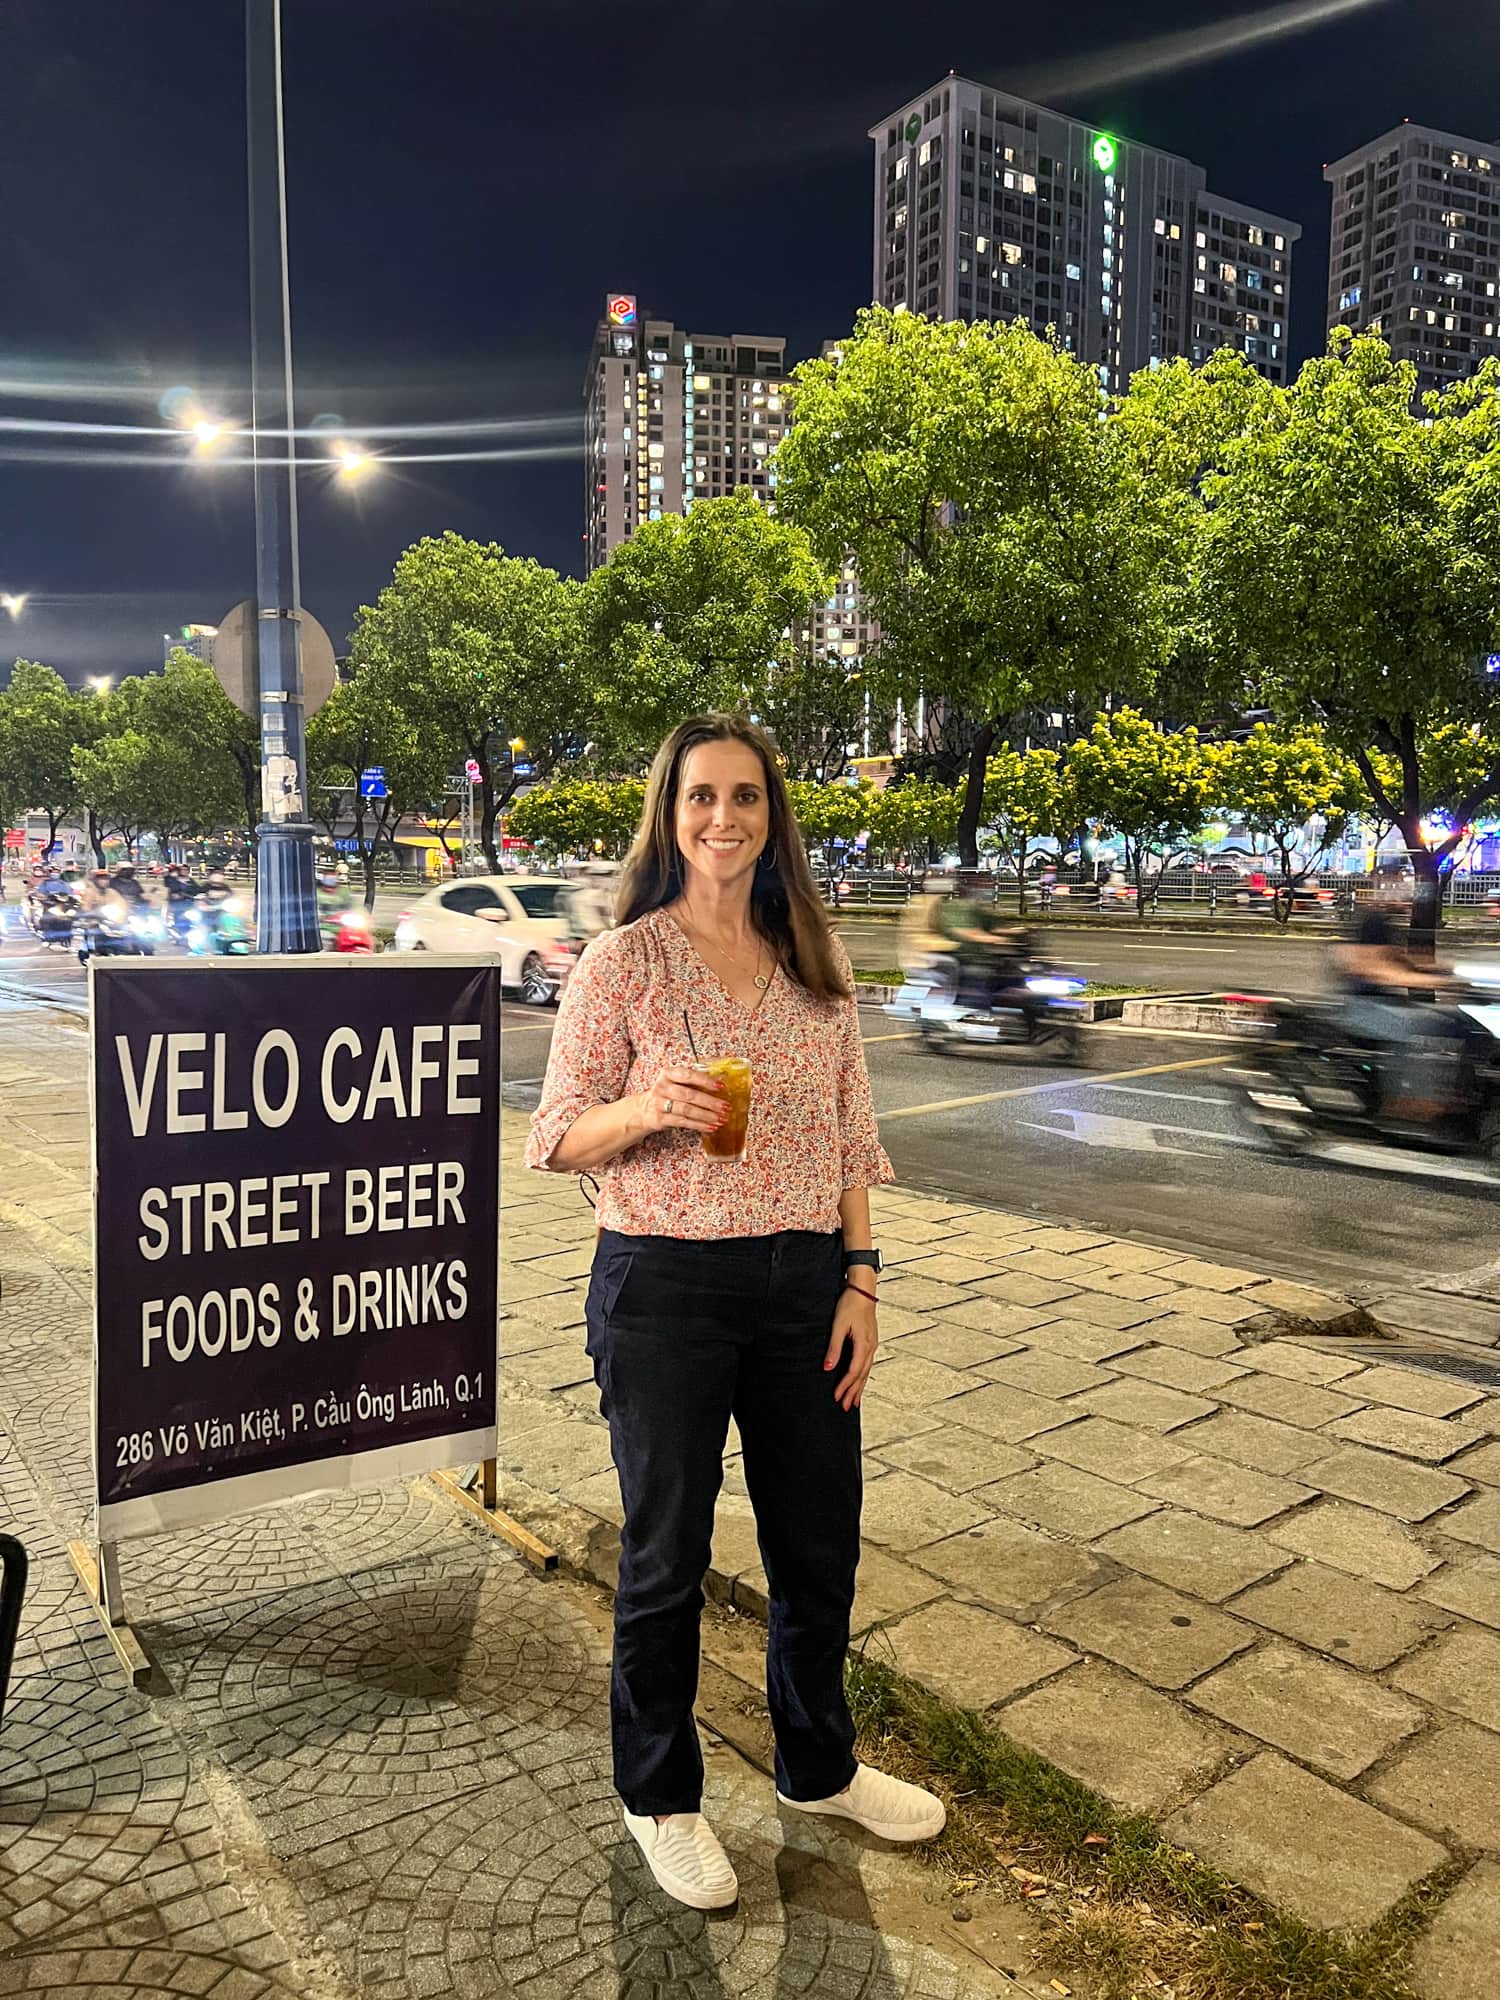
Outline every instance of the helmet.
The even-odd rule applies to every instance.
[[[340,886],[340,877],[336,869],[326,868],[319,872],[318,879],[319,886],[326,888],[334,888]]]
[[[119,864],[115,872],[117,876],[133,877],[135,871],[132,863],[126,861]]]

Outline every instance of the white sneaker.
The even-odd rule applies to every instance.
[[[796,1811],[842,1817],[852,1820],[880,1838],[895,1843],[912,1843],[935,1838],[946,1824],[946,1810],[941,1800],[934,1793],[859,1763],[850,1786],[834,1796],[816,1801],[796,1801],[777,1792],[778,1801]]]
[[[735,1872],[713,1830],[701,1813],[676,1813],[659,1822],[653,1815],[634,1815],[627,1809],[623,1814],[625,1826],[639,1846],[656,1881],[668,1895],[692,1909],[711,1910],[731,1906],[738,1897],[739,1887]]]

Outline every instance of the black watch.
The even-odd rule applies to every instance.
[[[851,1267],[862,1266],[870,1268],[878,1274],[883,1270],[883,1260],[879,1249],[845,1250],[844,1255],[844,1267],[846,1275]]]

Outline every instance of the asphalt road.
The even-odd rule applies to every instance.
[[[1372,1164],[1346,1160],[1284,1161],[1263,1151],[1240,1117],[1231,1075],[1244,1057],[1233,1045],[1188,1041],[1107,1026],[1091,1031],[1085,1070],[1046,1066],[1021,1051],[935,1056],[879,1009],[865,1008],[863,1031],[883,1138],[903,1183],[1263,1268],[1364,1296],[1433,1276],[1476,1269],[1493,1259],[1498,1190],[1469,1166],[1381,1153]],[[83,974],[67,956],[13,943],[0,945],[0,989],[78,1010],[87,1002]],[[509,1102],[529,1109],[544,1073],[554,1014],[507,1002],[502,1015],[502,1058]],[[1095,978],[1120,978],[1156,944],[1089,933],[1072,962]],[[1228,943],[1231,959],[1211,984],[1246,983],[1245,956],[1263,941],[1270,965],[1290,964],[1318,947],[1248,939]],[[1165,969],[1151,983],[1172,983]]]

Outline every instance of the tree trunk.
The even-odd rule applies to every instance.
[[[101,869],[106,865],[103,845],[103,832],[98,815],[93,808],[88,808],[86,816],[87,837],[94,853],[96,866]]]
[[[1427,847],[1417,828],[1414,836],[1403,828],[1414,873],[1414,892],[1409,934],[1410,949],[1415,956],[1430,961],[1435,955],[1435,943],[1440,914],[1441,886],[1437,858]]]
[[[1146,911],[1143,890],[1144,842],[1136,842],[1132,848],[1127,843],[1127,854],[1130,864],[1136,892],[1136,901],[1137,923],[1145,923]]]
[[[975,870],[978,866],[977,836],[982,808],[988,755],[994,741],[996,728],[995,721],[991,719],[982,724],[977,731],[970,750],[963,803],[957,825],[956,838],[961,868]]]
[[[375,878],[376,855],[378,840],[378,834],[367,844],[361,843],[361,856],[364,881],[364,906],[367,912],[373,912],[376,891]]]
[[[1024,917],[1026,913],[1026,862],[1029,850],[1029,841],[1023,836],[1019,839],[1017,862],[1018,916]]]

